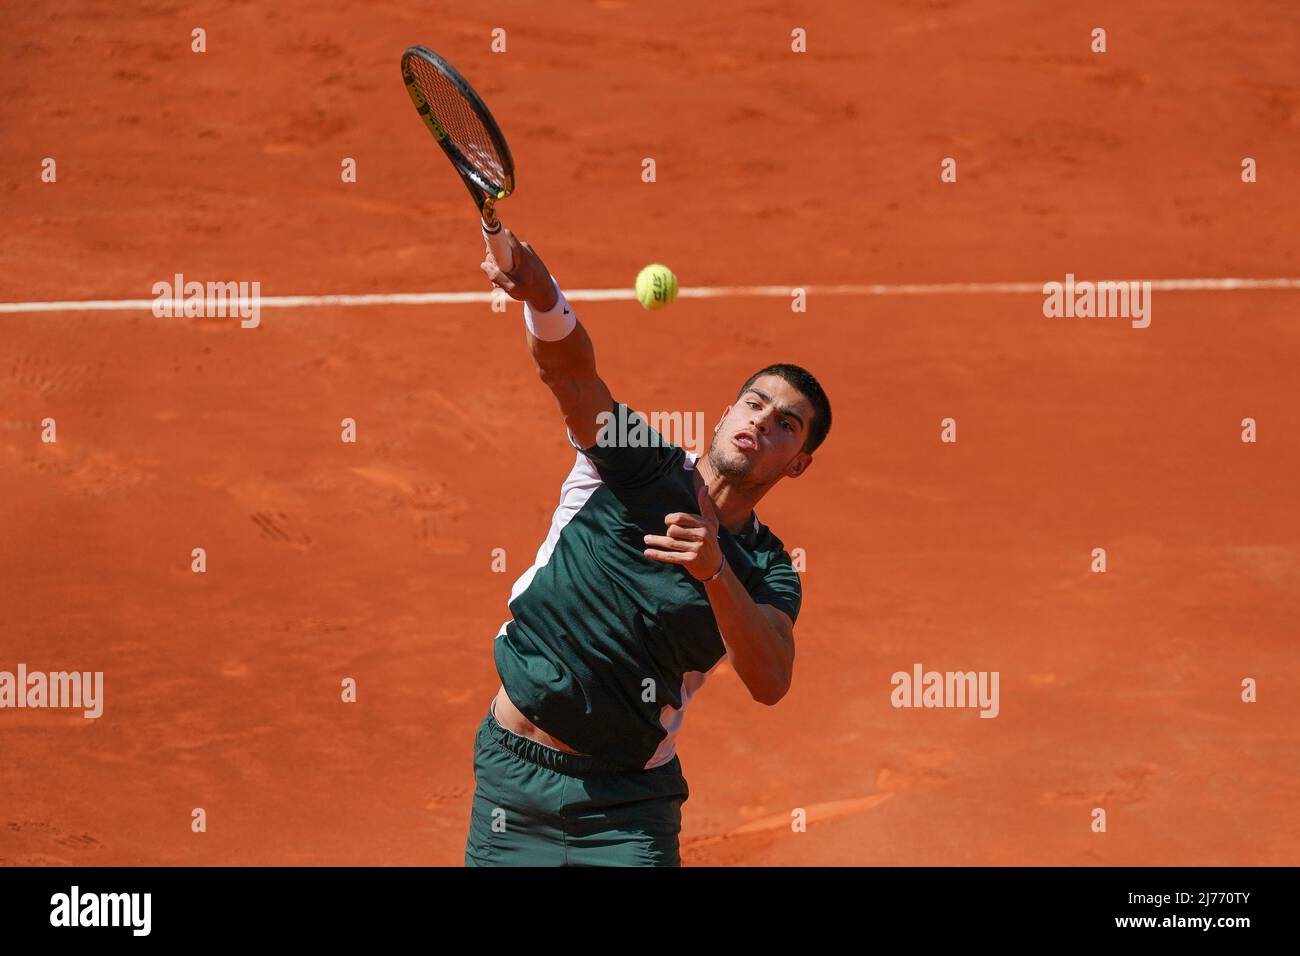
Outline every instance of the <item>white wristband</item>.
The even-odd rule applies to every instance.
[[[557,297],[556,302],[552,308],[544,312],[535,311],[527,301],[524,305],[524,318],[527,329],[537,338],[544,341],[557,341],[566,337],[576,326],[576,317],[564,294],[552,276],[552,282]]]

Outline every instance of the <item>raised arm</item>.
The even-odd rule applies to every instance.
[[[613,402],[610,390],[597,374],[593,344],[584,327],[577,320],[546,266],[531,247],[508,234],[515,268],[509,273],[502,272],[489,251],[481,267],[491,281],[516,300],[524,301],[528,344],[540,378],[554,395],[569,431],[584,448],[595,446],[600,429],[596,415],[612,410]]]

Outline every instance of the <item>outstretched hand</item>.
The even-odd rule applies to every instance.
[[[667,535],[644,535],[644,541],[648,546],[643,552],[646,557],[665,563],[683,565],[690,574],[698,580],[708,579],[721,568],[723,557],[718,538],[718,517],[706,485],[701,484],[697,490],[698,515],[679,512],[668,514],[665,518]]]
[[[494,285],[502,289],[513,299],[527,302],[537,311],[547,311],[555,305],[557,298],[549,270],[529,244],[522,242],[503,226],[502,230],[510,247],[514,267],[511,272],[501,271],[490,249],[485,252],[485,258],[480,267]]]

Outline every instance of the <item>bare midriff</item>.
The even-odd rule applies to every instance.
[[[499,690],[494,703],[494,716],[497,723],[511,732],[557,750],[575,754],[579,752],[553,737],[534,725],[511,701],[502,686]]]

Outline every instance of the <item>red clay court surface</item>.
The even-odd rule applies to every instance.
[[[0,302],[145,298],[159,279],[261,280],[263,295],[485,290],[472,205],[410,107],[397,68],[402,48],[421,41],[455,61],[490,102],[519,164],[519,190],[501,213],[569,288],[627,288],[644,262],[672,264],[684,286],[969,282],[1300,276],[1300,8],[1288,2],[635,4],[608,1],[416,9],[409,5],[8,3],[0,20]],[[1300,864],[1297,621],[1300,604],[1299,290],[1156,292],[1150,329],[1119,319],[1044,319],[1041,295],[813,296],[800,316],[781,298],[684,299],[654,315],[629,302],[577,303],[614,396],[638,409],[705,409],[710,428],[747,374],[772,361],[796,361],[821,378],[834,404],[835,426],[806,476],[779,484],[757,513],[807,559],[794,688],[775,709],[757,705],[725,666],[692,704],[679,749],[692,794],[683,811],[686,864]],[[106,713],[98,721],[53,711],[0,711],[0,862],[11,864],[461,864],[475,729],[498,685],[490,652],[514,578],[530,565],[573,458],[552,398],[534,375],[515,304],[505,316],[471,304],[264,310],[256,331],[230,320],[154,319],[147,311],[0,314],[0,668],[104,670]],[[918,662],[931,669],[1000,671],[1001,714],[891,708],[889,676]],[[339,442],[341,418],[358,420],[358,444]],[[957,419],[958,444],[940,444],[939,421]],[[1109,572],[1089,573],[1092,548],[1107,548]],[[359,681],[358,704],[338,701],[345,676]],[[939,182],[942,157],[958,159],[958,182]],[[489,52],[491,28],[507,29],[508,53]],[[58,443],[41,444],[38,422],[57,419]],[[1108,53],[1088,51],[1094,26],[1108,30]],[[207,809],[208,833],[190,833],[191,808]],[[1243,417],[1259,421],[1259,443],[1240,442]],[[789,52],[793,27],[807,29],[808,53]],[[1094,806],[1107,808],[1108,833],[1089,831]],[[644,156],[658,161],[658,183],[639,181]],[[190,573],[190,549],[202,546],[209,572]],[[1259,702],[1240,701],[1242,678],[1258,680]],[[807,833],[789,830],[793,807],[809,811]],[[45,156],[58,160],[57,184],[39,181]],[[190,53],[190,30],[202,26],[209,52]],[[340,183],[340,159],[351,156],[359,182]],[[492,548],[506,549],[508,573],[491,573]],[[1240,181],[1246,156],[1258,160],[1259,182]]]

